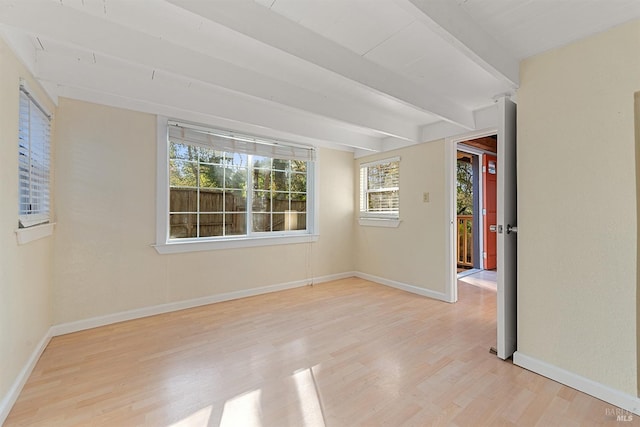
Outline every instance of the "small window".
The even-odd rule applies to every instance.
[[[50,123],[51,117],[31,95],[25,85],[21,84],[20,89],[19,112],[19,138],[18,142],[19,168],[19,228],[25,228],[49,222],[50,218]]]
[[[277,235],[287,236],[312,233],[311,211],[313,207],[311,185],[313,167],[315,155],[313,148],[305,146],[264,139],[174,122],[168,122],[168,177],[169,191],[168,234],[167,242],[230,240],[266,237]]]
[[[370,163],[361,164],[360,169],[360,218],[367,218],[392,219],[398,220],[399,216],[399,174],[400,158],[392,158]]]

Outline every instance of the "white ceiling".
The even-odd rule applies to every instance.
[[[640,0],[184,0],[0,0],[0,32],[54,99],[61,96],[154,113],[233,130],[351,150],[363,153],[388,149],[485,127],[490,124],[494,97],[517,93],[518,63],[522,59],[640,17]]]

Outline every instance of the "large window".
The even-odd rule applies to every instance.
[[[191,241],[217,241],[284,236],[307,235],[313,232],[312,222],[313,196],[312,182],[315,153],[311,147],[269,140],[169,121],[168,126],[168,178],[169,190],[167,243]]]
[[[21,84],[20,88],[19,109],[19,139],[18,143],[19,199],[18,203],[19,215],[19,228],[26,228],[36,225],[49,222],[50,216],[50,116],[30,94],[25,85]]]
[[[391,158],[383,160],[369,163],[360,164],[360,217],[364,218],[399,219],[399,172],[400,158]]]

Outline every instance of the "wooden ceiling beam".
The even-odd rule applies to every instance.
[[[277,49],[362,85],[378,94],[382,94],[420,110],[433,114],[449,122],[457,124],[466,129],[476,129],[472,111],[449,99],[430,91],[428,87],[416,83],[361,56],[338,44],[252,1],[239,1],[213,2],[182,0],[167,0],[168,2]]]
[[[16,4],[0,5],[0,23],[30,34],[39,35],[42,40],[50,39],[59,44],[100,57],[115,58],[135,68],[145,68],[163,71],[245,96],[249,96],[269,103],[314,115],[321,121],[342,122],[344,126],[359,128],[363,134],[375,133],[378,138],[391,136],[417,143],[419,131],[416,125],[399,117],[394,117],[361,101],[341,98],[318,92],[311,87],[300,87],[284,80],[271,77],[204,53],[186,48],[154,34],[149,34],[87,13],[72,6],[65,6],[51,0],[50,2],[21,2]]]
[[[519,85],[519,61],[514,57],[496,40],[477,23],[453,0],[396,0],[396,2],[412,13],[433,31],[440,35],[443,39],[493,76],[508,84],[515,90]]]

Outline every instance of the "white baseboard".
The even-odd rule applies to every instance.
[[[305,286],[312,284],[318,284],[322,283],[354,276],[354,272],[347,272],[336,274],[323,276],[280,284],[272,285],[245,290],[231,292],[164,304],[140,308],[71,322],[55,325],[52,328],[52,335],[57,336],[116,323],[195,307],[268,293]]]
[[[319,284],[328,282],[338,280],[354,277],[356,276],[356,273],[352,271],[348,272],[346,272],[329,275],[322,276],[315,278],[312,280],[313,284]]]
[[[445,293],[438,292],[431,290],[383,278],[360,272],[353,273],[356,277],[371,281],[376,283],[395,288],[408,292],[431,298],[447,302],[449,302],[449,299]]]
[[[360,272],[345,272],[291,282],[209,296],[193,299],[146,307],[61,324],[55,325],[51,328],[52,337],[116,323],[165,313],[185,309],[252,296],[305,286],[311,284],[318,284],[355,276],[360,278],[420,295],[444,301],[448,301],[445,294]]]
[[[513,360],[514,364],[580,391],[637,415],[640,415],[640,399],[635,396],[627,394],[600,383],[594,381],[558,367],[516,351],[513,356]]]
[[[0,425],[2,425],[6,419],[10,411],[17,399],[41,355],[52,337],[51,327],[45,334],[38,344],[34,349],[27,362],[19,373],[16,379],[5,396],[4,396],[0,402]]]

